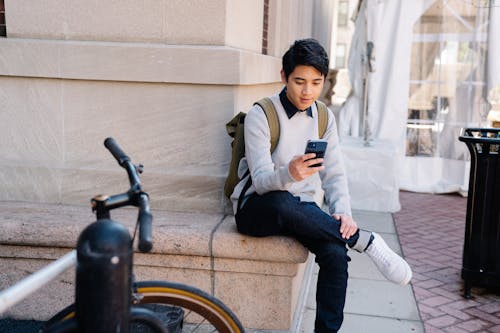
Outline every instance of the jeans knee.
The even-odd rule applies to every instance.
[[[322,250],[315,253],[316,257],[316,261],[322,269],[332,270],[338,270],[347,271],[348,262],[351,260],[347,253],[347,249],[344,243],[338,242],[329,242]]]

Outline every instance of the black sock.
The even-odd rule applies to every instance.
[[[367,245],[365,249],[363,250],[366,251],[367,249],[372,243],[374,239],[374,237],[373,233],[372,233],[369,240]]]

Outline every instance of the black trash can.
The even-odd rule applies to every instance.
[[[471,286],[496,287],[500,286],[500,164],[499,160],[500,144],[500,129],[486,128],[463,128],[459,140],[466,143],[471,155],[471,163],[467,205],[465,236],[463,254],[462,278],[464,281],[464,297],[471,298]]]

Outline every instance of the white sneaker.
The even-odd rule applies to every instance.
[[[388,246],[381,236],[376,233],[372,233],[374,238],[372,242],[365,252],[369,256],[386,279],[390,281],[403,286],[409,283],[412,277],[412,272],[410,267],[407,262],[393,251]]]

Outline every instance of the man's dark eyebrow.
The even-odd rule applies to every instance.
[[[299,77],[295,77],[292,79],[297,80],[305,81],[305,78]],[[320,78],[316,78],[312,80],[314,81],[322,81],[323,78],[321,77]]]

